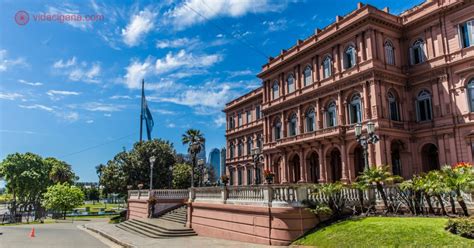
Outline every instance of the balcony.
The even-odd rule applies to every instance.
[[[339,136],[341,134],[345,133],[347,127],[343,126],[338,126],[334,127],[326,128],[316,130],[312,132],[303,133],[293,136],[285,137],[280,139],[276,141],[269,142],[264,145],[264,149],[268,149],[277,148],[288,145],[300,144],[308,141],[321,140],[326,138]]]

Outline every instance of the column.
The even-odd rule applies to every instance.
[[[297,135],[300,134],[304,133],[303,124],[304,117],[303,119],[304,113],[302,111],[302,105],[299,105],[297,111],[298,118],[298,122],[297,126],[298,130]]]
[[[287,162],[286,153],[282,153],[281,163],[282,171],[282,176],[281,183],[283,184],[288,183],[288,173]]]
[[[366,50],[366,55],[367,59],[373,59],[375,50],[374,52],[373,44],[375,41],[374,33],[372,29],[368,29],[366,33],[366,47],[365,52]]]
[[[322,119],[320,122],[320,118],[322,118],[322,113],[320,109],[319,100],[320,99],[316,99],[315,104],[315,124],[316,130],[318,130],[322,129]]]
[[[342,182],[347,183],[348,179],[348,172],[347,159],[346,146],[345,141],[342,141],[341,148],[341,154],[342,172],[342,176],[341,180]]]
[[[282,128],[281,138],[287,137],[287,123],[284,113],[284,111],[282,111],[281,114],[281,130]]]
[[[265,103],[267,100],[266,101],[267,97],[267,90],[268,92],[266,85],[267,85],[267,81],[263,81],[263,100],[261,100]]]
[[[337,124],[340,125],[345,125],[344,115],[345,109],[345,108],[343,104],[342,93],[343,92],[339,91],[337,97],[337,104],[338,109],[337,113],[338,115],[338,119],[339,119]]]
[[[314,81],[319,83],[320,79],[319,64],[319,55],[316,55],[313,59],[313,77]]]
[[[300,183],[304,183],[307,182],[306,178],[307,172],[306,174],[306,169],[303,148],[301,148],[298,153],[298,155],[300,158],[300,178],[298,182]]]
[[[371,105],[370,100],[369,93],[370,89],[369,88],[369,84],[366,82],[364,82],[363,85],[363,93],[364,115],[364,120],[368,120],[371,119],[370,108]]]
[[[298,90],[300,90],[302,88],[302,84],[301,67],[300,69],[301,65],[299,63],[295,68],[295,74],[296,84],[295,91]]]
[[[319,173],[320,177],[319,179],[319,183],[326,183],[327,181],[326,171],[325,164],[325,157],[323,153],[323,148],[321,144],[318,148],[319,166]]]

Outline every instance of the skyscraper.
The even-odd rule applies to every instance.
[[[220,159],[221,163],[220,161],[220,175],[219,177],[226,174],[226,149],[227,148],[223,147],[220,152],[221,152]]]
[[[206,156],[205,142],[202,147],[200,152],[197,155],[197,160],[198,162],[201,158],[205,163],[207,161]]]
[[[219,149],[215,148],[213,148],[209,154],[209,160],[208,162],[210,167],[212,167],[214,174],[213,182],[219,180],[221,174],[220,173],[220,153]]]

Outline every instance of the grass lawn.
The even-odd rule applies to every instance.
[[[438,247],[442,246],[459,247],[474,247],[474,240],[470,240],[450,233],[444,230],[447,218],[399,217],[369,217],[367,218],[342,221],[312,232],[297,240],[292,244],[299,245],[304,245],[322,247],[421,247]]]
[[[105,205],[103,202],[97,202],[94,204],[90,203],[81,205],[79,208],[81,208],[90,207],[91,211],[92,209],[96,209],[105,208],[106,206],[106,210],[116,210],[119,205],[122,206],[124,206],[124,204],[109,204],[109,203]]]

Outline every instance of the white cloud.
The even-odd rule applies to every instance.
[[[70,80],[75,81],[83,81],[87,83],[98,83],[99,81],[98,77],[100,76],[101,68],[100,63],[96,62],[89,63],[85,61],[79,62],[77,61],[76,57],[72,57],[71,59],[67,60],[60,59],[51,66],[59,72],[59,73],[67,75]]]
[[[40,86],[44,84],[40,82],[31,82],[21,79],[19,79],[18,82],[24,84],[32,86]]]
[[[158,101],[167,102],[193,107],[200,106],[204,107],[219,108],[225,105],[226,101],[227,102],[235,96],[235,94],[231,92],[231,87],[225,84],[221,86],[217,87],[211,87],[207,84],[201,87],[197,88],[190,88],[181,93],[177,92],[175,96],[158,98]]]
[[[65,5],[59,7],[55,7],[49,6],[48,9],[48,14],[67,15],[79,15],[81,14],[76,6],[72,6],[71,4],[63,4]],[[83,21],[78,21],[72,20],[74,21],[64,21],[64,23],[69,25],[75,28],[82,29],[80,30],[85,31],[91,28],[92,28],[92,26],[93,22]],[[101,13],[96,13],[99,14]]]
[[[192,39],[186,38],[177,38],[179,39],[171,40],[161,40],[157,41],[156,46],[156,47],[161,49],[170,48],[180,48],[185,47],[189,49],[193,47],[194,47],[200,43],[199,39],[195,38],[190,38]]]
[[[110,104],[95,102],[91,102],[83,105],[82,107],[86,110],[94,112],[116,112],[120,111],[125,107],[122,105]]]
[[[129,22],[125,29],[122,29],[122,35],[124,43],[131,47],[132,46],[138,45],[148,32],[150,32],[154,27],[154,23],[156,14],[146,9],[136,14],[131,17]]]
[[[266,26],[266,30],[269,32],[282,31],[287,29],[287,20],[283,18],[275,21],[265,21],[261,23],[265,26]]]
[[[184,50],[180,50],[178,53],[174,54],[171,52],[168,53],[165,58],[157,59],[155,66],[155,73],[160,74],[167,73],[179,68],[204,68],[209,67],[218,62],[222,61],[222,56],[218,54],[206,55],[193,55],[192,53],[188,53]]]
[[[114,100],[123,99],[132,99],[132,97],[127,95],[113,95],[115,96],[111,96],[110,99]]]
[[[278,11],[286,6],[286,1],[281,1],[278,3],[271,3],[267,0],[261,0],[257,1],[251,0],[229,0],[225,1],[221,0],[185,0],[184,2],[172,10],[164,14],[171,19],[171,22],[176,28],[181,29],[216,18],[223,17],[237,17],[242,16],[248,13],[261,13],[265,12]]]
[[[46,105],[37,104],[33,104],[35,105],[19,105],[20,108],[31,109],[35,109],[42,110],[50,112],[53,112],[54,110],[53,108],[45,106]]]
[[[104,113],[104,117],[110,117],[113,115],[109,113]]]
[[[125,76],[125,82],[128,87],[129,88],[133,89],[137,89],[141,88],[141,83],[143,78],[144,79],[146,75],[150,73],[150,69],[152,68],[152,64],[151,57],[148,57],[142,64],[140,61],[134,60],[126,69],[127,72]]]
[[[218,116],[218,117],[214,119],[214,124],[218,127],[220,127],[226,124],[226,120],[225,116],[221,115]]]
[[[7,52],[5,49],[1,49],[0,52],[0,72],[2,72],[6,71],[10,68],[14,66],[26,66],[27,64],[24,58],[20,58],[12,59],[7,58]]]
[[[23,98],[23,95],[22,95],[18,93],[4,93],[0,92],[0,99],[7,100],[14,100],[18,99]]]
[[[62,118],[67,121],[71,122],[75,122],[75,121],[79,120],[79,114],[76,112],[67,112],[63,113],[58,113],[56,114],[57,116]]]
[[[158,109],[152,112],[156,112],[160,114],[167,115],[175,115],[176,113],[177,112],[162,109]]]
[[[46,94],[51,98],[49,99],[55,100],[59,100],[66,96],[76,96],[81,94],[80,92],[70,91],[53,90],[49,90]]]
[[[248,70],[232,71],[228,71],[229,77],[231,78],[235,77],[244,76],[255,75],[255,73],[250,70],[246,69]]]
[[[76,65],[76,57],[72,57],[71,59],[64,61],[61,59],[57,61],[53,64],[53,68],[68,68],[72,66]]]
[[[91,124],[94,123],[94,120],[87,120],[86,122],[87,124]]]
[[[169,128],[173,128],[177,126],[173,123],[168,123],[167,126]]]

